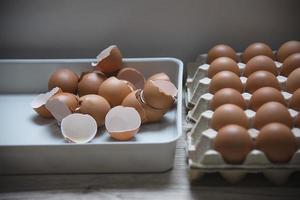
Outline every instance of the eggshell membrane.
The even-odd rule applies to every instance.
[[[292,96],[289,101],[289,107],[297,111],[300,111],[300,88],[296,90],[295,90]]]
[[[293,41],[288,41],[281,45],[277,52],[277,58],[279,62],[284,62],[286,58],[295,53],[299,53],[300,51],[300,41],[291,40]]]
[[[254,92],[258,89],[264,87],[272,87],[278,90],[280,90],[280,86],[278,81],[276,77],[271,73],[267,71],[264,71],[260,70],[262,71],[257,71],[251,74],[248,78],[246,82],[246,91],[250,92],[248,93],[252,93]]]
[[[234,73],[239,76],[240,76],[240,71],[238,66],[236,62],[232,59],[228,57],[218,57],[220,58],[216,58],[210,65],[208,69],[208,77],[211,78],[216,74],[221,71],[230,71]]]
[[[79,105],[78,101],[78,97],[75,95],[71,93],[67,93],[63,92],[62,93],[58,93],[50,98],[49,100],[57,99],[58,100],[64,103],[65,103],[72,113],[73,113],[78,106]]]
[[[105,118],[105,126],[107,130],[111,137],[117,140],[128,140],[134,137],[137,133],[140,127],[141,123],[141,119],[139,113],[133,108],[131,107],[117,106],[113,108],[107,113],[107,114]]]
[[[239,125],[247,129],[249,125],[248,124],[248,119],[244,111],[239,107],[233,104],[225,104],[217,108],[213,114],[211,121],[211,127],[216,130],[218,130],[223,127],[230,124],[234,124]]]
[[[243,92],[244,88],[242,83],[240,79],[235,73],[228,71],[222,71],[213,76],[209,85],[209,91],[211,94],[215,94],[218,91],[224,88],[231,88],[236,90],[239,92]]]
[[[57,69],[50,77],[48,83],[48,89],[50,90],[56,87],[62,88],[60,89],[64,92],[66,92],[76,94],[77,94],[78,85],[78,81],[79,79],[78,75],[69,69],[65,68],[60,68],[62,69]]]
[[[263,127],[260,131],[256,139],[255,145],[257,149],[263,151],[269,160],[274,163],[288,163],[296,151],[297,149],[297,145],[296,140],[290,128],[280,123],[270,123]]]
[[[292,125],[292,118],[288,110],[285,106],[280,103],[276,102],[269,102],[264,104],[258,109],[254,118],[254,120],[253,124],[255,128],[260,129],[267,124],[271,123],[276,122],[284,124],[289,127],[293,126]]]
[[[136,87],[134,88],[140,89],[144,89],[145,79],[142,73],[137,70],[133,68],[123,68],[118,72],[117,77],[119,79],[125,80],[131,83]]]
[[[209,50],[207,57],[207,63],[209,64],[217,58],[220,57],[228,57],[232,59],[237,62],[238,61],[235,50],[231,47],[227,45],[223,44],[220,44],[216,45]]]
[[[113,45],[112,45],[102,51],[97,57],[97,62],[91,64],[96,67],[94,68],[101,71],[107,75],[109,75],[121,69],[123,64],[122,59],[122,55],[120,51],[117,46]]]
[[[161,72],[163,73],[157,73],[149,77],[147,80],[162,80],[171,81],[169,76],[165,73]]]
[[[211,109],[214,110],[220,106],[226,104],[233,104],[238,106],[243,109],[246,109],[246,103],[242,95],[238,91],[231,88],[223,88],[215,93],[211,101],[210,106]]]
[[[281,68],[281,73],[280,73],[281,75],[286,77],[290,75],[291,72],[298,68],[300,68],[300,52],[298,53],[297,53],[290,55],[288,58],[287,57],[283,63],[282,67]]]
[[[114,107],[120,105],[125,97],[134,90],[133,86],[129,84],[129,82],[124,80],[120,80],[115,77],[110,77],[103,82],[98,89],[98,95],[102,96],[103,97],[109,102],[111,107]]]
[[[250,45],[244,50],[244,51],[242,55],[242,59],[244,63],[246,63],[252,58],[259,55],[264,55],[269,57],[273,60],[275,60],[275,57],[272,51],[272,50],[267,44],[263,43],[254,43]]]
[[[47,118],[53,118],[52,114],[51,114],[45,106],[46,102],[54,95],[60,92],[62,92],[60,88],[56,87],[50,91],[46,93],[42,94],[40,94],[34,98],[32,102],[31,103],[31,107],[41,116]]]
[[[261,88],[260,88],[253,93],[249,102],[249,108],[255,111],[261,107],[265,103],[273,101],[278,102],[285,106],[286,106],[286,103],[284,98],[280,91],[274,88],[270,87],[263,87]]]
[[[92,140],[95,136],[97,132],[97,124],[94,118],[89,115],[85,114],[76,113],[69,115],[62,120],[61,124],[61,128],[62,134],[67,141],[77,143],[86,143]]]
[[[71,114],[73,114],[72,113],[68,106],[65,102],[61,101],[57,98],[53,98],[49,99],[45,105],[45,106],[47,109],[53,116],[58,122],[59,123],[67,116]]]
[[[158,109],[168,109],[173,105],[175,98],[177,94],[177,90],[176,86],[169,81],[161,80],[148,80],[145,85],[143,92],[143,97],[146,103],[152,107]]]
[[[214,149],[219,152],[222,156],[225,162],[229,163],[230,164],[242,164],[244,161],[246,157],[253,148],[254,144],[249,134],[245,128],[240,126],[231,124],[223,127],[219,130],[214,141]]]
[[[292,93],[298,89],[300,88],[300,68],[298,68],[294,70],[288,77],[286,83],[286,88],[288,92]]]
[[[104,124],[105,117],[108,112],[111,108],[109,102],[104,98],[98,95],[92,94],[88,94],[90,95],[86,95],[79,98],[79,106],[76,110],[76,112],[79,112],[84,114],[88,114],[94,118],[96,120],[97,124],[98,127]]]
[[[256,56],[250,59],[247,63],[244,70],[244,76],[247,77],[253,73],[257,71],[258,71],[262,70],[267,71],[275,75],[276,76],[278,75],[276,65],[274,61],[270,58],[266,56],[262,55],[258,55],[260,56]]]
[[[95,72],[91,72],[89,73],[83,74],[78,84],[78,95],[81,96],[87,95],[90,94],[97,94],[99,86],[103,83],[106,78],[104,74],[99,73]]]

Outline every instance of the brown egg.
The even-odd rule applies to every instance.
[[[288,110],[285,106],[280,103],[276,102],[270,102],[263,104],[257,111],[254,120],[254,127],[258,129],[260,129],[267,124],[271,123],[276,122],[284,124],[289,127],[293,126],[292,125],[292,118]]]
[[[237,90],[230,88],[225,88],[216,92],[213,97],[210,103],[210,107],[213,111],[214,110],[220,106],[226,104],[233,104],[238,106],[243,109],[246,109],[246,103],[242,95]]]
[[[246,63],[252,58],[259,55],[264,55],[271,58],[271,59],[275,60],[275,57],[272,51],[272,50],[267,44],[263,43],[254,43],[250,45],[245,49],[243,54],[242,55],[242,59],[244,63]]]
[[[214,149],[219,152],[222,156],[225,162],[226,162],[230,164],[242,164],[247,156],[252,149],[253,151],[253,145],[254,147],[253,141],[249,134],[245,128],[237,125],[232,124],[230,125],[225,126],[219,130],[214,141]]]
[[[213,114],[211,121],[211,127],[216,130],[218,130],[223,127],[230,124],[234,124],[239,125],[245,128],[248,128],[248,119],[244,111],[239,107],[235,105],[231,104],[225,104],[217,108]]]
[[[111,46],[110,46],[101,52],[97,57],[97,61],[96,63],[92,63],[93,66],[95,66],[95,70],[97,70],[101,71],[107,75],[110,75],[116,72],[121,69],[123,64],[122,59],[122,55],[118,47],[114,45],[113,45]]]
[[[291,72],[298,68],[300,68],[300,53],[296,53],[289,56],[289,57],[285,59],[281,68],[281,73],[280,73],[281,75],[286,77],[290,75]]]
[[[90,115],[96,120],[98,127],[104,124],[104,120],[106,115],[111,108],[109,102],[104,98],[98,95],[93,94],[89,94],[79,98],[79,107],[75,111],[84,114],[88,114]]]
[[[111,107],[114,107],[121,104],[124,98],[130,93],[136,89],[134,88],[132,88],[128,81],[122,80],[120,80],[115,77],[111,77],[107,79],[100,85],[100,86],[98,90],[98,94],[103,97],[110,103]]]
[[[48,89],[50,90],[56,87],[57,87],[61,88],[63,92],[74,93],[72,94],[77,94],[78,81],[79,79],[77,74],[76,74],[72,71],[69,69],[63,68],[61,69],[57,69],[50,77],[48,83]]]
[[[75,95],[71,93],[67,93],[63,92],[62,93],[58,93],[50,98],[49,100],[57,99],[58,100],[64,103],[65,103],[72,113],[75,112],[76,108],[79,106],[78,97]]]
[[[171,81],[169,76],[167,74],[163,73],[157,73],[153,75],[148,78],[148,80],[162,80]]]
[[[81,76],[78,86],[78,92],[79,96],[83,96],[89,94],[96,94],[98,93],[98,89],[99,87],[106,78],[104,74],[97,72],[89,72],[91,73],[87,73]]]
[[[300,68],[298,68],[294,70],[288,77],[286,83],[286,88],[288,92],[292,93],[298,89],[299,87],[300,89]]]
[[[285,106],[286,106],[286,103],[284,98],[280,91],[274,88],[270,87],[263,87],[256,90],[252,95],[249,104],[249,108],[255,111],[261,107],[265,103],[273,101],[278,102]]]
[[[256,148],[264,152],[269,160],[274,163],[288,163],[296,151],[297,149],[297,145],[295,137],[291,131],[290,128],[282,124],[278,123],[270,123],[262,128],[257,136],[255,144]]]
[[[176,86],[169,81],[163,80],[147,80],[143,91],[143,97],[146,103],[152,107],[156,109],[166,110],[170,108],[173,104],[175,100],[175,98],[177,94],[177,90]]]
[[[117,77],[119,79],[128,81],[134,85],[137,89],[144,89],[145,79],[142,73],[137,70],[138,69],[127,67],[122,69],[118,72]]]
[[[220,45],[215,45],[214,47],[209,50],[207,57],[207,63],[209,64],[214,60],[219,57],[227,57],[231,58],[235,61],[237,62],[238,61],[237,56],[235,50],[231,47],[227,45],[223,44],[218,44]]]
[[[243,92],[243,85],[240,79],[235,73],[228,71],[222,71],[218,73],[211,79],[211,81],[209,87],[209,91],[212,95],[221,89],[226,88],[232,88],[238,91],[239,92]]]
[[[275,75],[276,76],[278,75],[277,70],[275,63],[272,59],[268,57],[263,55],[259,55],[252,58],[248,61],[245,67],[244,74],[245,78],[246,77],[250,76],[254,72],[262,70],[267,71]]]
[[[280,86],[278,81],[276,77],[271,73],[267,71],[256,71],[249,76],[246,82],[246,91],[250,92],[248,93],[252,93],[254,92],[258,89],[264,87],[272,87],[277,89],[280,90]]]
[[[286,42],[280,46],[280,47],[277,52],[277,58],[279,62],[284,62],[285,59],[291,55],[295,53],[299,53],[300,51],[300,41],[288,41]]]
[[[208,72],[208,77],[211,78],[216,74],[221,71],[230,71],[234,73],[239,76],[240,76],[240,71],[238,66],[236,62],[230,58],[228,57],[218,57],[220,58],[216,58],[210,65],[207,74]]]
[[[289,107],[297,111],[300,111],[300,88],[296,90],[295,90],[290,100],[289,101]]]

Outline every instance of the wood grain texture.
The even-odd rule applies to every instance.
[[[288,183],[282,186],[277,186],[270,183],[260,174],[250,174],[244,180],[237,184],[233,185],[226,182],[217,174],[206,174],[202,179],[190,182],[185,158],[184,143],[182,138],[178,143],[176,151],[176,157],[173,169],[163,173],[135,174],[79,174],[57,175],[28,175],[6,176],[0,176],[0,199],[28,199],[32,200],[39,199],[52,199],[56,200],[63,199],[108,199],[108,200],[137,199],[203,199],[207,200],[212,199],[222,199],[226,200],[245,199],[260,199],[264,200],[275,199],[299,199],[300,195],[300,173],[293,174]]]

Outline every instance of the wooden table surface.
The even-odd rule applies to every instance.
[[[149,199],[153,200],[160,199],[202,199],[206,200],[213,199],[228,199],[230,200],[241,199],[245,200],[250,199],[262,199],[266,200],[271,199],[295,199],[300,200],[300,173],[293,174],[288,183],[282,186],[277,186],[268,182],[261,174],[253,175],[248,175],[244,180],[237,184],[230,184],[226,182],[217,174],[210,174],[206,175],[201,179],[193,182],[189,181],[185,156],[183,139],[180,139],[177,145],[175,162],[173,169],[163,173],[147,174],[80,174],[58,175],[29,175],[7,176],[0,176],[0,199],[28,199],[32,200],[39,199],[86,199],[90,200],[97,199],[113,200],[120,199]]]

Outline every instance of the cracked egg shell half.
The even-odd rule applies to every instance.
[[[166,110],[170,109],[174,102],[177,94],[177,89],[175,85],[172,82],[164,80],[147,80],[143,92],[143,98],[146,103],[147,104],[153,108],[162,110]]]
[[[48,100],[54,95],[62,91],[59,87],[55,87],[50,91],[46,93],[42,94],[40,94],[34,98],[32,102],[31,101],[31,106],[36,112],[37,113],[41,116],[47,118],[53,118],[52,114],[49,112],[45,105]]]
[[[104,74],[102,72],[97,71],[93,72],[83,73],[81,76],[78,85],[78,95],[81,96],[87,95],[90,94],[97,94],[99,86],[104,82],[106,78]]]
[[[105,118],[105,126],[107,130],[107,131],[111,137],[117,140],[129,140],[135,136],[139,130],[139,129],[141,125],[141,119],[139,114],[136,109],[135,109],[131,107],[117,106],[113,108],[107,113],[107,114]]]
[[[77,93],[79,76],[71,70],[66,68],[60,68],[62,69],[58,69],[53,72],[48,81],[48,89],[50,90],[56,87],[62,88],[60,89],[64,92],[66,92],[75,94]]]
[[[75,110],[78,106],[79,105],[78,101],[78,97],[75,95],[71,93],[61,92],[62,93],[58,93],[51,97],[48,101],[54,100],[55,99],[64,103],[65,103],[72,113],[76,111]]]
[[[149,77],[148,80],[162,80],[171,81],[170,78],[166,73],[162,72],[161,73],[157,73]]]
[[[117,77],[118,79],[125,80],[131,83],[135,86],[135,88],[139,89],[143,89],[144,87],[145,82],[145,78],[141,72],[134,68],[127,67],[122,69],[118,72]]]

